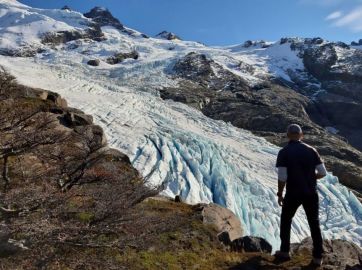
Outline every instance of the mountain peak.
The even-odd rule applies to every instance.
[[[166,31],[162,31],[162,32],[156,35],[156,38],[160,38],[168,40],[183,40],[180,37],[175,34],[171,32]]]
[[[67,5],[66,5],[62,7],[61,10],[72,11],[70,7]]]
[[[124,26],[123,25],[118,19],[114,17],[110,11],[107,8],[103,7],[99,7],[97,6],[92,9],[88,12],[84,14],[84,16],[91,19],[102,27],[103,26],[112,26],[119,30],[124,30]]]
[[[353,46],[361,46],[362,44],[362,39],[358,39],[360,40],[356,42],[357,41],[352,41],[351,44]]]

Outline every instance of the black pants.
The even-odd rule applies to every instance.
[[[305,211],[310,229],[313,242],[313,257],[317,258],[321,258],[323,253],[323,241],[322,239],[319,221],[319,201],[318,194],[316,193],[311,195],[303,195],[305,196],[286,194],[284,200],[282,209],[281,220],[280,234],[281,242],[281,246],[280,250],[283,252],[289,252],[290,248],[290,235],[292,219],[294,216],[299,206],[302,205]]]

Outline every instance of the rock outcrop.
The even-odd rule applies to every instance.
[[[57,45],[64,44],[68,42],[83,39],[90,39],[96,41],[104,41],[105,39],[104,33],[102,31],[100,27],[96,24],[91,24],[86,30],[82,31],[77,31],[75,30],[71,31],[67,31],[49,32],[43,35],[42,37],[42,41],[40,41],[44,44],[51,45]]]
[[[87,64],[91,66],[99,66],[100,64],[100,60],[98,59],[92,59],[88,61]]]
[[[43,48],[37,48],[29,46],[24,46],[24,47],[17,49],[0,48],[0,55],[6,56],[17,57],[34,57],[36,54],[41,53],[45,51]]]
[[[112,26],[119,30],[125,30],[124,26],[123,25],[118,19],[114,17],[108,9],[101,7],[95,7],[88,12],[84,14],[84,16],[91,19],[101,27],[106,26]]]
[[[358,39],[360,40],[358,42],[354,41],[351,42],[351,46],[361,46],[362,44],[362,39]]]
[[[233,240],[231,244],[231,247],[233,251],[242,252],[257,252],[271,254],[272,251],[272,247],[270,243],[268,243],[265,239],[258,237],[248,236],[246,236]]]
[[[318,114],[314,113],[310,115],[313,121],[324,127],[333,127],[338,130],[338,134],[348,139],[349,143],[358,149],[362,151],[362,130],[359,124],[361,122],[362,106],[361,92],[362,70],[360,63],[362,59],[362,50],[353,48],[346,44],[341,42],[329,42],[320,38],[305,39],[295,38],[285,38],[280,41],[281,44],[288,44],[292,50],[296,51],[298,55],[304,63],[305,70],[296,71],[296,73],[290,72],[290,77],[294,83],[288,85],[293,89],[311,98],[317,108]]]
[[[204,224],[211,225],[215,227],[219,235],[227,233],[227,236],[223,235],[222,237],[227,238],[231,241],[243,237],[243,231],[241,223],[239,219],[229,210],[216,204],[210,204],[206,205],[199,205],[202,209],[201,213]]]
[[[175,34],[171,32],[165,31],[163,31],[156,35],[156,38],[160,38],[168,40],[183,40],[180,37]]]
[[[138,52],[136,51],[133,51],[124,53],[121,52],[116,54],[108,58],[107,58],[106,62],[111,65],[114,65],[122,62],[127,59],[132,59],[137,60],[139,56]]]
[[[70,11],[72,11],[70,7],[67,5],[66,5],[62,7],[61,10]]]
[[[356,244],[352,243],[342,240],[325,240],[323,245],[325,250],[324,261],[324,267],[334,267],[331,269],[362,269],[362,250]],[[305,238],[301,243],[293,244],[291,245],[291,249],[292,255],[309,253],[312,249],[313,246],[311,238]]]
[[[175,64],[173,68],[174,74],[176,76],[197,83],[201,87],[209,89],[215,91],[221,91],[219,90],[234,92],[242,92],[248,90],[247,83],[241,78],[237,76],[231,72],[225,69],[214,61],[210,59],[208,59],[206,55],[197,53],[191,52],[182,59]]]

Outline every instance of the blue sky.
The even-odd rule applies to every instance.
[[[319,36],[331,40],[349,42],[362,38],[362,0],[20,0],[20,2],[34,7],[45,8],[60,8],[66,4],[75,10],[85,12],[96,6],[101,6],[109,8],[115,17],[127,26],[152,36],[164,30],[175,32],[184,39],[198,41],[211,45],[227,45],[241,43],[248,39],[255,40],[262,39],[272,41],[288,36],[315,37]]]

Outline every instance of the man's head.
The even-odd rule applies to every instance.
[[[303,137],[303,132],[301,127],[297,124],[292,124],[288,126],[287,131],[287,136],[289,140],[293,141],[297,141],[302,139]]]

